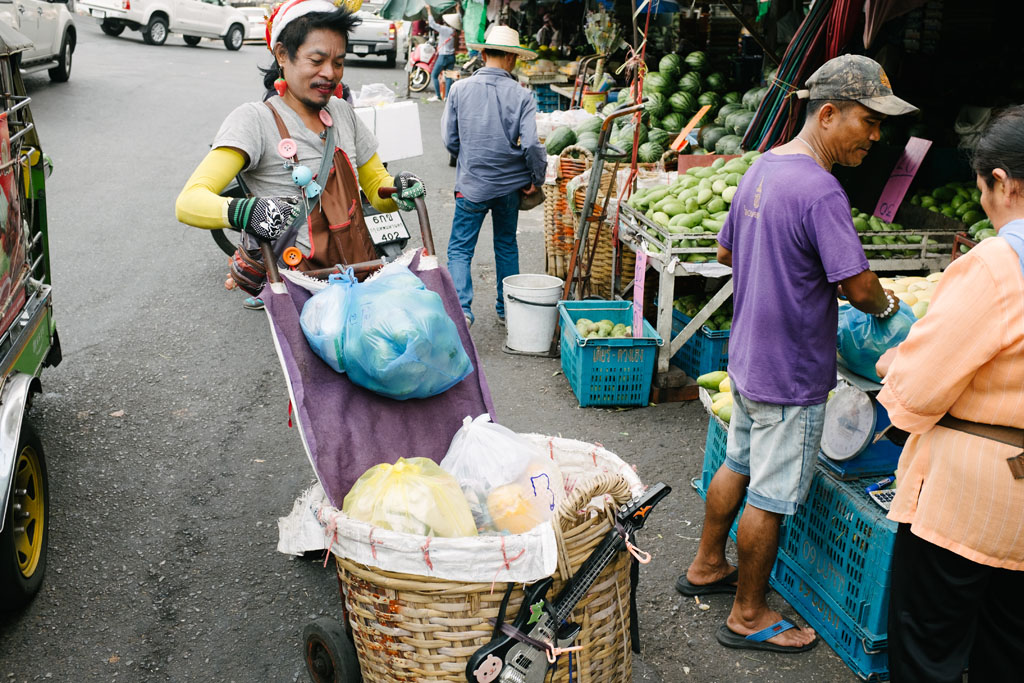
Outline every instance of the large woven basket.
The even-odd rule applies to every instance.
[[[585,172],[592,164],[593,154],[585,148],[573,145],[564,149],[559,156],[559,171],[554,191],[551,195],[550,214],[547,197],[545,201],[545,246],[547,274],[564,279],[570,262],[574,239],[574,221],[567,197],[566,187],[569,181]]]
[[[608,204],[608,215],[603,216],[599,231],[597,221],[591,222],[588,234],[588,242],[584,257],[589,261],[589,256],[596,246],[596,250],[591,266],[589,286],[583,293],[584,296],[594,296],[606,299],[613,299],[614,243],[612,227],[614,219],[614,212]],[[611,169],[605,167],[601,180],[597,197],[591,211],[593,217],[600,217],[606,205],[605,200],[609,193],[616,194],[616,178]],[[622,281],[629,281],[632,277],[635,267],[635,254],[630,250],[620,245]],[[587,187],[577,188],[572,201],[577,216],[582,212]],[[581,270],[587,266],[586,261],[581,264]]]
[[[469,657],[492,638],[493,627],[486,619],[497,619],[506,584],[464,583],[390,572],[336,556],[337,568],[364,682],[373,683],[466,682],[465,669]],[[552,679],[559,683],[632,683],[629,598],[631,556],[621,551],[575,608],[570,619],[583,627],[576,644],[585,649],[562,657]],[[615,508],[633,497],[626,481],[620,474],[598,474],[580,484],[560,504],[554,526],[559,546],[559,563],[548,598],[553,598],[609,531]],[[506,618],[510,620],[518,613],[524,592],[514,589],[508,605]],[[601,495],[605,506],[599,514],[583,513],[592,499]]]

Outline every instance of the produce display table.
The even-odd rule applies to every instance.
[[[647,243],[662,253],[649,254],[648,264],[659,274],[659,294],[657,305],[655,330],[667,343],[659,348],[655,369],[654,385],[665,389],[686,382],[686,377],[679,377],[680,373],[670,373],[670,359],[692,338],[698,333],[703,325],[732,295],[733,287],[730,268],[716,262],[688,263],[683,261],[689,253],[715,254],[715,247],[679,248],[670,248],[659,237],[662,229],[623,202],[620,211],[619,237],[621,242],[633,252],[640,252]],[[728,277],[725,283],[703,308],[685,325],[680,333],[673,338],[673,293],[675,289],[675,280],[679,277]]]

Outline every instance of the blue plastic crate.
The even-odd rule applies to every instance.
[[[727,369],[728,361],[728,346],[730,330],[714,331],[703,325],[672,357],[670,362],[683,370],[691,377],[695,378],[710,372]],[[691,318],[673,309],[672,336],[678,335],[691,320]]]
[[[727,431],[713,415],[709,415],[709,423],[704,455],[701,479],[695,482],[696,489],[701,498],[706,500],[706,492],[712,478],[719,468],[723,465],[726,455]],[[738,526],[746,502],[745,498],[730,530],[730,537],[736,542]]]
[[[823,593],[820,586],[803,571],[796,562],[784,552],[780,551],[771,575],[770,585],[795,609],[846,664],[863,680],[878,681],[889,681],[887,642],[860,630],[845,612]]]
[[[889,599],[891,559],[897,524],[885,518],[885,512],[864,492],[864,488],[876,480],[870,478],[847,482],[835,480],[819,466],[816,470],[807,500],[781,529],[779,547],[807,577],[819,587],[821,594],[825,596],[863,632],[869,633],[872,640],[879,641],[886,637]]]
[[[643,320],[643,336],[639,338],[617,338],[583,339],[576,330],[576,323],[581,317],[595,321],[605,319],[632,326],[632,301],[560,301],[558,305],[561,327],[561,366],[581,406],[635,406],[648,404],[657,348],[663,341],[649,323]]]

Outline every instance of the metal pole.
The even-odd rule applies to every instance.
[[[734,15],[755,41],[763,50],[766,56],[774,62],[777,66],[781,64],[781,59],[766,43],[753,26],[748,23],[741,13],[730,0],[721,0],[722,4],[726,6]]]

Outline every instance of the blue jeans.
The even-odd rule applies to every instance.
[[[519,193],[515,191],[480,203],[473,202],[463,197],[456,197],[456,206],[447,253],[448,265],[464,313],[473,319],[471,310],[473,291],[470,268],[481,228],[487,212],[491,211],[497,283],[496,313],[504,318],[503,279],[509,276],[519,274],[519,258],[516,234],[518,219]]]
[[[454,68],[455,64],[455,57],[453,53],[449,55],[438,55],[431,73],[431,78],[435,93],[440,98],[441,96],[439,82],[439,77],[442,71]],[[448,93],[452,84],[452,79],[445,78],[445,96]]]

